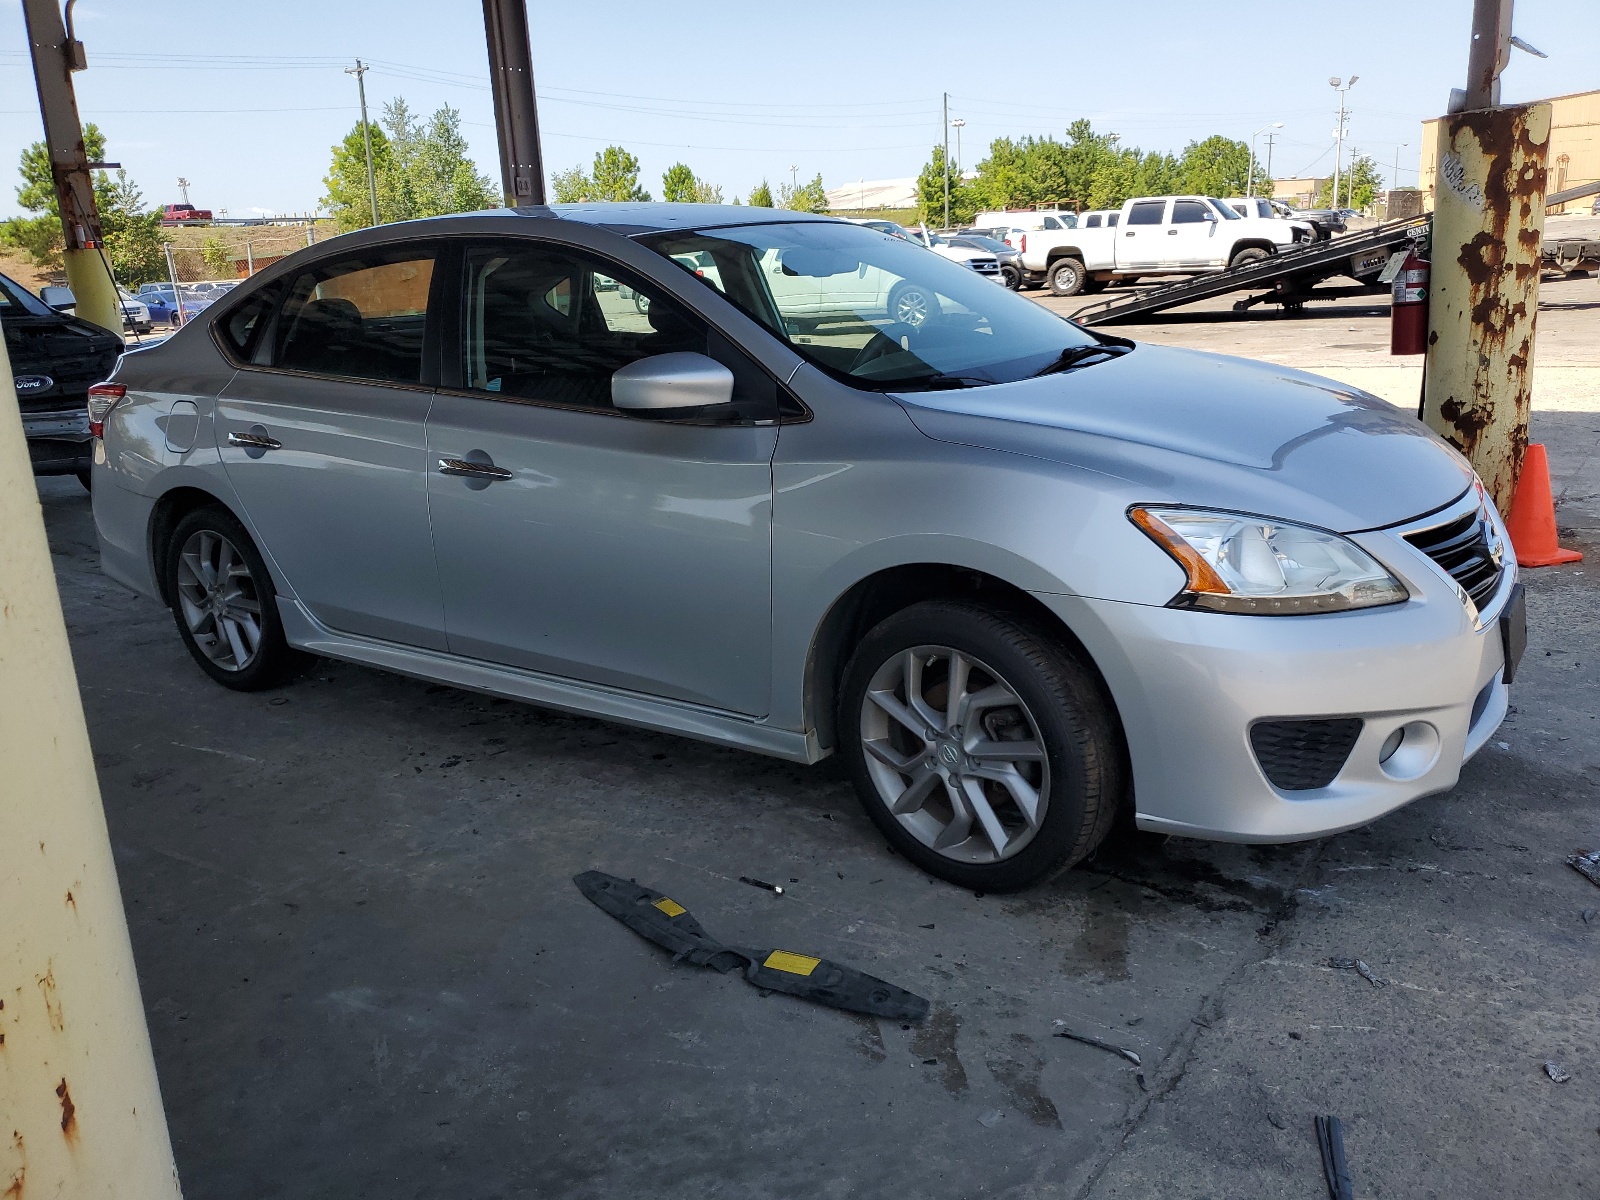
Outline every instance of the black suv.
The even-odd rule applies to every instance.
[[[88,488],[91,448],[87,411],[87,388],[109,377],[124,346],[121,338],[90,322],[52,310],[43,301],[4,275],[0,275],[0,316],[34,475],[75,474]]]

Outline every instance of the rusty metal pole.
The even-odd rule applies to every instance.
[[[507,207],[545,205],[546,199],[538,118],[532,68],[530,38],[525,0],[483,0],[491,83],[501,160],[504,201]]]
[[[86,67],[83,44],[70,34],[55,0],[23,0],[22,6],[64,237],[64,265],[76,303],[75,314],[121,336],[123,329],[120,301],[105,258],[100,222],[95,203],[92,174],[84,144],[71,74]],[[72,2],[67,5],[69,20]]]
[[[0,339],[0,906],[5,934],[0,939],[0,1196],[13,1200],[35,1197],[116,1197],[120,1200],[181,1200],[113,859],[48,547],[18,412],[8,355]]]
[[[1510,0],[1476,0],[1466,110],[1439,120],[1431,263],[1431,287],[1423,419],[1467,456],[1503,514],[1509,510],[1527,441],[1546,187],[1546,159],[1551,117],[1549,104],[1495,107],[1499,73],[1509,52]]]

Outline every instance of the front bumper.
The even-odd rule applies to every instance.
[[[1295,618],[1233,615],[1043,594],[1038,596],[1077,633],[1105,676],[1121,715],[1133,767],[1136,821],[1145,830],[1235,842],[1283,842],[1318,837],[1362,825],[1423,796],[1448,790],[1457,782],[1462,765],[1484,745],[1507,713],[1509,692],[1498,618],[1516,583],[1516,566],[1508,563],[1495,594],[1479,615],[1464,604],[1452,578],[1399,536],[1405,526],[1353,536],[1404,581],[1412,598],[1398,606]],[[1340,771],[1326,787],[1286,792],[1270,783],[1251,745],[1250,729],[1257,721],[1360,717],[1362,729]],[[1403,728],[1413,750],[1380,762],[1386,740]]]

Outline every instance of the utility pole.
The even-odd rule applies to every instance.
[[[1266,162],[1265,167],[1269,180],[1273,179],[1272,168],[1273,148],[1277,134],[1270,132],[1266,135],[1267,151]]]
[[[1251,136],[1250,145],[1249,164],[1247,172],[1247,183],[1246,194],[1247,198],[1254,196],[1254,169],[1256,161],[1255,150],[1255,141],[1258,136],[1271,130],[1282,129],[1283,122],[1275,122],[1256,131]],[[1269,138],[1274,135],[1269,134]]]
[[[1335,167],[1331,197],[1334,208],[1338,208],[1343,142],[1347,122],[1346,93],[1358,81],[1358,76],[1352,75],[1347,82],[1342,82],[1339,77],[1330,77],[1329,84],[1338,91],[1340,96],[1338,122],[1334,135],[1336,140]]]
[[[961,132],[966,123],[964,119],[957,117],[950,123],[956,131],[956,155],[955,160],[956,178],[958,185],[963,178],[962,169],[963,160],[962,147],[962,136]]]
[[[1407,143],[1401,143],[1396,146],[1394,168],[1391,177],[1391,189],[1398,189],[1400,185],[1398,180],[1399,166],[1401,151],[1410,145]]]
[[[501,160],[503,193],[508,207],[545,205],[546,197],[528,22],[525,0],[483,0],[491,83]]]
[[[1511,36],[1512,0],[1475,0],[1466,87],[1452,95],[1451,112],[1438,122],[1437,175],[1432,231],[1429,325],[1422,418],[1469,459],[1503,514],[1509,511],[1526,450],[1544,218],[1551,107],[1546,103],[1498,107],[1499,75],[1518,41]]]
[[[364,75],[370,68],[362,63],[358,57],[353,68],[344,68],[346,74],[354,75],[357,79],[365,157],[366,172],[370,199],[372,225],[376,226],[380,223],[368,113],[364,89]]]
[[[797,177],[798,165],[791,165],[790,169],[791,171],[791,198],[797,190]]]
[[[949,201],[950,187],[949,134],[948,92],[943,94],[943,198],[944,218],[943,227],[948,229],[950,225],[950,205]]]
[[[75,298],[77,315],[121,336],[123,327],[120,303],[104,252],[101,227],[93,191],[92,168],[84,145],[71,74],[87,67],[85,49],[66,25],[56,0],[24,0],[22,6],[64,240],[63,263]],[[66,10],[70,21],[72,4]]]

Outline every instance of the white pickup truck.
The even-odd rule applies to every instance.
[[[1101,218],[1092,224],[1080,218],[1077,228],[1063,231],[1031,231],[1016,240],[1026,280],[1046,283],[1054,294],[1066,296],[1100,291],[1114,280],[1158,275],[1207,273],[1260,260],[1311,237],[1303,226],[1283,220],[1242,216],[1221,200],[1200,196],[1130,198],[1116,214],[1086,214]]]

